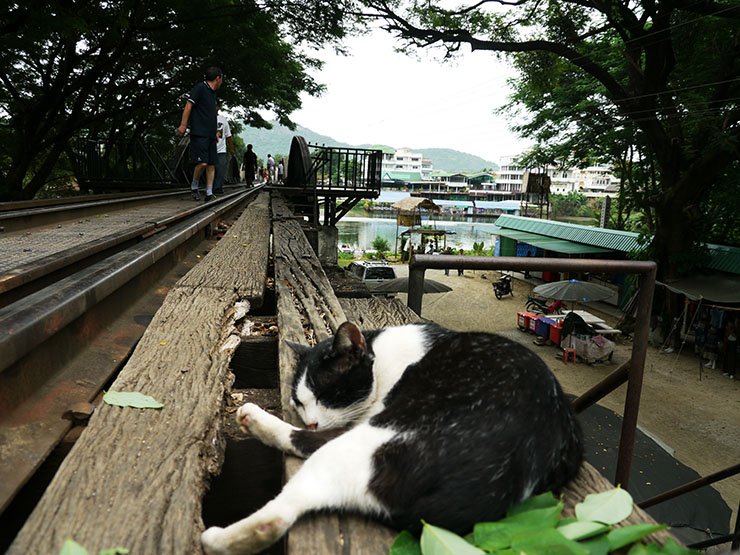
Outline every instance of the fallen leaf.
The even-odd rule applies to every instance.
[[[71,538],[67,538],[63,545],[59,555],[88,555],[88,551],[82,546],[76,542]]]
[[[153,408],[157,409],[165,406],[151,397],[138,392],[120,392],[110,391],[105,393],[105,394],[102,400],[111,405],[124,407],[145,408]]]

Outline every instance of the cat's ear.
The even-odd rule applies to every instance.
[[[366,350],[366,345],[364,337],[358,327],[350,322],[344,322],[337,330],[334,337],[333,350],[340,353],[353,351],[357,349],[364,353]]]
[[[302,344],[288,340],[285,340],[284,343],[291,347],[296,354],[299,358],[303,355],[311,350],[311,348]]]

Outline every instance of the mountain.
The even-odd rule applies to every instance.
[[[308,143],[331,146],[351,147],[351,145],[337,141],[330,137],[322,135],[302,126],[298,125],[294,131],[275,122],[272,122],[274,127],[270,130],[247,127],[240,133],[240,137],[244,140],[245,144],[253,144],[253,149],[260,158],[266,158],[267,154],[273,154],[273,156],[280,154],[287,156],[289,154],[291,142],[295,135],[299,135],[304,137]]]
[[[368,148],[377,144],[351,145],[338,141],[328,136],[317,133],[305,127],[297,125],[295,132],[273,121],[273,126],[271,130],[247,127],[239,134],[246,144],[251,143],[257,156],[264,159],[268,154],[279,155],[288,155],[293,135],[299,135],[304,137],[308,143],[331,146],[347,147]],[[425,158],[432,159],[434,170],[475,172],[487,168],[492,168],[497,171],[499,166],[495,163],[471,154],[451,149],[441,148],[412,148],[412,152],[421,152]]]
[[[483,169],[492,169],[496,171],[500,170],[498,164],[475,155],[451,149],[441,148],[423,148],[414,150],[414,151],[423,153],[424,157],[432,160],[434,170],[470,172],[477,172]]]

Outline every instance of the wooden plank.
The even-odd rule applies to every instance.
[[[339,301],[344,310],[348,320],[354,323],[364,330],[380,329],[385,327],[425,321],[400,300],[396,298],[391,299],[375,297],[369,298],[340,298]]]
[[[346,320],[343,308],[334,294],[332,287],[298,223],[285,203],[277,195],[273,197],[273,225],[275,261],[275,278],[278,310],[280,383],[284,420],[300,426],[301,420],[290,407],[289,401],[295,357],[291,349],[284,344],[286,339],[309,345],[330,337],[339,325]],[[304,516],[291,528],[286,541],[287,553],[337,554],[344,553],[371,554],[387,552],[395,536],[394,532],[376,522],[354,515],[322,514]],[[286,455],[285,464],[286,479],[292,477],[303,462],[297,458]]]
[[[179,554],[200,552],[202,499],[210,474],[218,472],[225,444],[220,431],[224,394],[230,383],[229,362],[241,338],[234,324],[243,316],[237,305],[248,294],[250,301],[259,297],[257,281],[250,277],[266,268],[267,250],[256,250],[244,259],[244,253],[223,240],[199,263],[197,279],[187,273],[170,291],[125,367],[109,389],[119,391],[139,391],[164,403],[162,410],[123,408],[101,404],[9,550],[9,554],[58,553],[66,538],[70,536],[92,553],[119,545],[136,553]],[[237,222],[238,226],[264,218],[268,208],[264,202],[248,207]],[[232,272],[221,272],[226,263],[242,263],[243,282]]]
[[[248,303],[248,309],[255,309],[261,307],[265,294],[270,243],[269,239],[271,222],[269,207],[269,193],[261,192],[249,205],[238,220],[229,229],[213,250],[219,261],[213,264],[199,264],[183,278],[181,285],[194,288],[209,288],[232,289],[237,292],[242,302]]]

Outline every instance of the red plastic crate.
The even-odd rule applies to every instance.
[[[540,316],[533,314],[530,315],[528,330],[534,333],[536,333],[537,327],[537,321],[539,320]]]
[[[560,345],[561,341],[562,329],[562,320],[558,320],[554,322],[556,323],[551,324],[550,327],[549,340],[556,345]]]
[[[517,312],[517,324],[520,329],[525,330],[529,330],[530,322],[531,318],[536,316],[535,314],[528,312]]]

